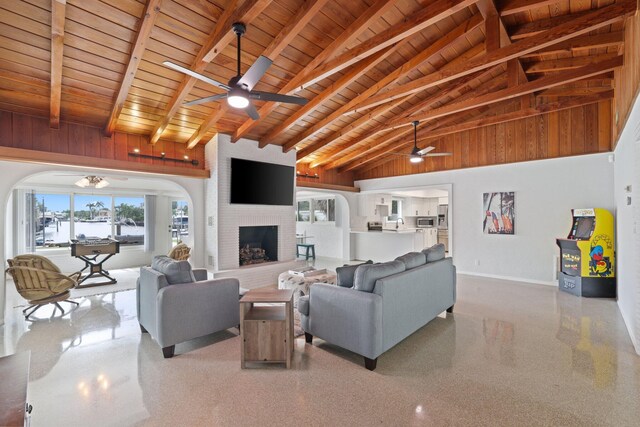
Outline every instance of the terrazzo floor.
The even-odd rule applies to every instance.
[[[640,358],[633,349],[615,301],[577,298],[549,287],[465,276],[458,276],[458,301],[453,315],[440,316],[379,358],[376,372],[365,370],[360,357],[315,338],[313,345],[306,345],[303,337],[296,339],[292,369],[276,365],[240,370],[240,341],[234,329],[176,346],[176,357],[166,360],[148,334],[141,335],[137,322],[135,290],[76,298],[81,306],[62,318],[48,319],[45,307],[38,322],[24,322],[18,307],[9,313],[6,325],[0,328],[0,355],[32,350],[29,401],[33,406],[31,426],[238,426],[249,425],[272,426],[392,426],[401,425],[536,426],[543,425],[582,426],[638,426],[640,418]]]

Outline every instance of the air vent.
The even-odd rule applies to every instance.
[[[212,255],[209,255],[208,258],[208,265],[213,266],[214,264],[214,260]]]

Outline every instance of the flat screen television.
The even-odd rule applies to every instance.
[[[294,167],[234,158],[231,158],[231,204],[284,205],[293,206],[293,200],[295,173]]]

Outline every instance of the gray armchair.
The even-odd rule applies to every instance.
[[[164,256],[154,257],[151,267],[142,267],[137,285],[137,306],[139,323],[143,333],[148,332],[161,347],[165,358],[173,357],[176,344],[216,332],[239,326],[239,280],[231,278],[207,280],[207,269],[192,269],[188,261],[177,261]]]

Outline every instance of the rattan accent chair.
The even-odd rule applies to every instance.
[[[182,261],[186,260],[190,257],[190,253],[191,249],[190,247],[183,243],[179,243],[179,244],[172,248],[168,255],[171,258],[178,261]]]
[[[55,304],[54,313],[59,308],[63,315],[65,312],[58,302],[64,301],[78,306],[77,302],[69,300],[70,290],[76,287],[81,276],[80,271],[69,275],[63,274],[57,266],[44,256],[28,254],[26,255],[19,255],[7,261],[10,266],[4,272],[11,275],[19,294],[29,302],[30,306],[23,310],[26,320],[39,308],[50,303]]]

